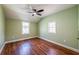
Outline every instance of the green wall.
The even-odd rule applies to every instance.
[[[0,50],[3,44],[4,44],[5,38],[5,34],[4,31],[5,33],[4,27],[5,23],[4,25],[4,17],[2,9],[2,6],[0,4]]]
[[[24,35],[22,33],[22,21],[20,20],[11,19],[7,19],[6,22],[6,41],[15,40],[19,39],[20,38],[27,38],[37,36],[37,23],[35,23],[31,22],[30,25],[30,34]]]
[[[47,39],[53,41],[66,45],[74,48],[78,48],[78,41],[77,43],[78,39],[77,41],[78,26],[78,22],[77,15],[78,17],[77,13],[78,14],[77,10],[77,6],[70,8],[57,13],[53,15],[50,15],[46,17],[42,18],[39,24],[39,33],[40,35],[39,36]],[[54,22],[52,21],[56,22],[56,33],[48,33],[48,23],[50,22]]]
[[[79,37],[79,4],[78,6],[78,39]],[[78,50],[79,48],[79,38],[78,40]]]

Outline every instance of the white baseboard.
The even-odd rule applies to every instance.
[[[21,38],[17,40],[6,41],[5,44],[9,43],[14,42],[25,40],[37,37],[38,36],[34,36],[34,37],[25,38]]]
[[[5,45],[5,41],[0,50],[0,55]]]
[[[38,36],[33,36],[35,37],[23,38],[17,40],[5,41],[1,49],[0,50],[0,55],[2,51],[5,45],[5,44],[15,42],[23,40],[25,40],[37,37]]]
[[[38,37],[40,38],[50,42],[61,46],[71,50],[79,53],[79,50],[68,46],[64,45],[54,41],[52,41],[42,37]]]
[[[38,37],[40,38],[50,42],[61,46],[71,50],[77,52],[79,52],[79,50],[65,45],[58,43],[54,41],[52,41],[42,37]],[[35,37],[23,38],[17,40],[7,41],[5,42],[0,50],[0,55],[6,43],[16,42],[19,41],[29,39],[37,37],[36,35]]]

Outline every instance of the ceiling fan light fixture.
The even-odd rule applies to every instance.
[[[35,15],[37,13],[32,13]]]
[[[32,16],[36,15],[36,13],[33,13]]]

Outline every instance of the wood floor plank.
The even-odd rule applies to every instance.
[[[28,39],[21,41],[15,42],[6,44],[5,47],[4,47],[2,52],[1,55],[79,55],[79,53],[73,51],[68,49],[55,44],[44,40],[39,38],[34,38],[27,40]]]

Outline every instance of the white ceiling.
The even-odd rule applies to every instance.
[[[40,18],[53,14],[68,8],[75,6],[76,5],[68,4],[31,4],[32,8],[34,8],[38,10],[40,9],[44,9],[44,12],[42,12],[42,16],[37,16],[39,15],[32,16],[32,14],[27,12],[30,11],[28,9],[28,5],[26,4],[6,4],[4,5],[3,6],[5,14],[8,19],[13,19],[22,20],[34,22],[38,22],[40,19]]]

